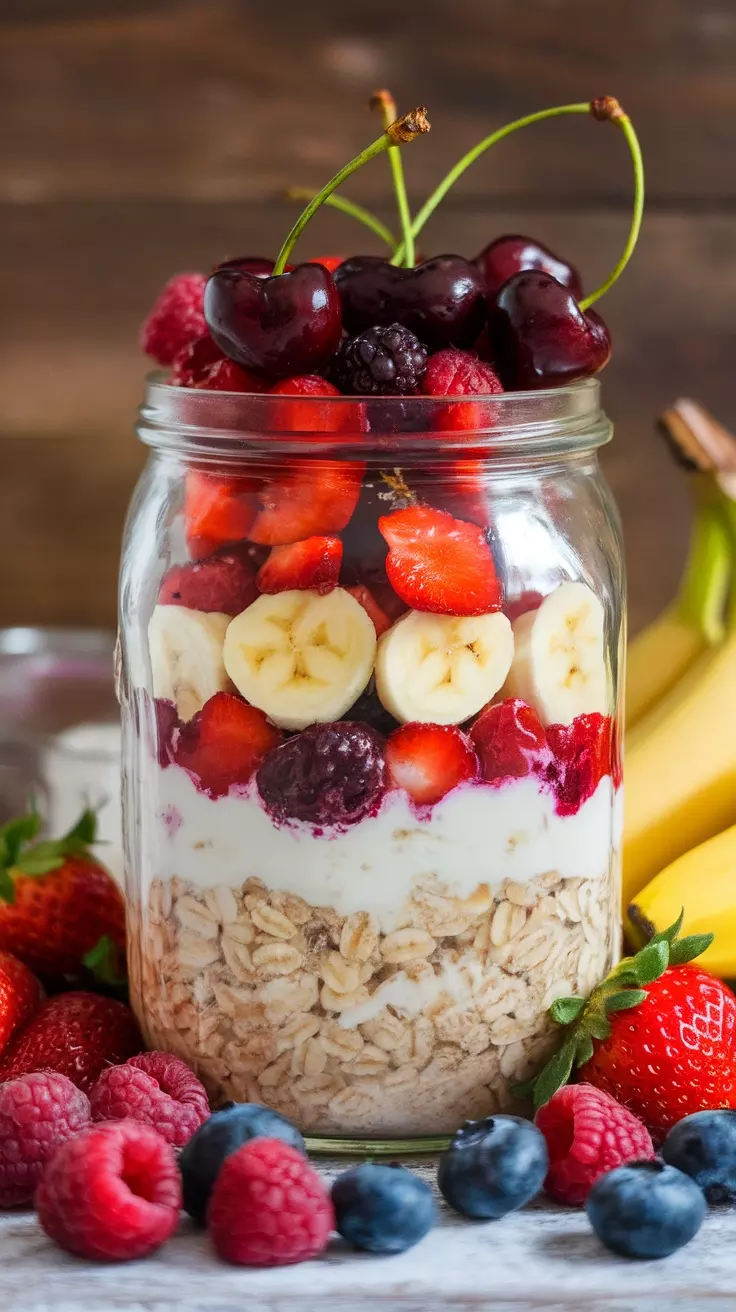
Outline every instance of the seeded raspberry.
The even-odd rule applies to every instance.
[[[561,1088],[537,1113],[535,1121],[546,1140],[551,1164],[543,1187],[551,1197],[563,1203],[582,1205],[595,1181],[610,1170],[631,1162],[654,1159],[655,1154],[651,1136],[641,1121],[609,1095],[587,1083]]]
[[[386,771],[383,739],[366,724],[351,721],[312,725],[266,755],[257,773],[257,785],[265,805],[276,819],[298,819],[320,825],[353,823],[369,813],[378,803],[386,787]]]
[[[326,1247],[334,1222],[333,1206],[322,1181],[300,1152],[278,1139],[260,1138],[251,1141],[226,1158],[215,1183],[208,1214],[209,1226],[216,1252],[225,1260],[240,1265],[266,1267],[297,1263],[317,1256]]]
[[[208,1098],[205,1089],[186,1063],[169,1053],[153,1051],[131,1058],[126,1064],[105,1068],[89,1094],[93,1121],[111,1121],[129,1118],[150,1125],[169,1143],[181,1148],[210,1114]]]
[[[210,366],[203,375],[193,386],[199,390],[246,393],[265,393],[268,389],[268,384],[255,373],[244,368],[229,359],[220,359]]]
[[[205,378],[212,367],[226,358],[208,332],[188,343],[177,355],[173,363],[171,375],[168,380],[169,384],[187,387],[194,387]]]
[[[86,1128],[90,1120],[90,1107],[88,1097],[65,1076],[54,1072],[41,1072],[23,1076],[0,1085],[0,1207],[10,1207],[30,1202],[43,1173],[45,1163],[60,1145]]]
[[[161,366],[173,364],[177,356],[195,339],[209,334],[204,315],[203,301],[206,276],[199,273],[180,273],[167,282],[142,326],[140,336],[141,349]]]
[[[396,323],[386,327],[376,326],[344,342],[338,350],[331,367],[334,381],[343,393],[350,395],[405,395],[417,392],[425,372],[427,360],[427,349],[414,334],[400,324]]]
[[[480,360],[474,352],[449,348],[430,355],[422,385],[422,393],[431,396],[481,395],[498,394],[504,390],[500,380],[490,365]]]

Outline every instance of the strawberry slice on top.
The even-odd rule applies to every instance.
[[[333,590],[338,582],[344,546],[339,538],[314,536],[299,542],[273,547],[267,559],[259,571],[256,579],[257,589],[262,593],[272,594],[292,590],[314,590],[323,595]]]
[[[205,539],[210,549],[239,542],[247,537],[258,508],[256,493],[262,485],[262,479],[248,476],[224,477],[197,470],[189,470],[186,476],[184,508],[187,542]]]
[[[430,723],[407,723],[390,735],[387,741],[385,752],[386,763],[393,786],[405,790],[417,805],[432,805],[461,783],[476,778],[478,774],[478,757],[468,737],[455,726],[441,726]]]
[[[175,749],[175,762],[187,770],[201,790],[214,798],[224,796],[233,785],[248,783],[266,753],[283,741],[281,731],[269,721],[263,712],[230,693],[218,692],[211,697],[193,719],[182,726]]]
[[[379,518],[379,528],[390,548],[386,563],[387,576],[395,592],[409,606],[420,611],[459,616],[487,614],[501,609],[503,596],[492,553],[483,530],[476,525],[456,518],[444,511],[428,506],[414,505]]]
[[[258,499],[260,506],[247,534],[251,541],[262,545],[273,546],[294,543],[309,537],[333,534],[344,528],[354,512],[360,493],[364,470],[364,463],[332,460],[316,461],[294,458],[287,466],[273,476],[261,489]]]
[[[470,738],[479,757],[483,779],[490,783],[499,783],[510,778],[522,778],[532,774],[542,777],[548,777],[552,766],[552,754],[548,745],[545,730],[535,710],[520,698],[508,698],[481,711],[470,730]]]
[[[239,614],[256,599],[258,592],[252,566],[243,553],[232,551],[219,553],[207,558],[171,567],[163,578],[158,598],[159,604],[176,605],[209,613],[217,612],[234,616]]]

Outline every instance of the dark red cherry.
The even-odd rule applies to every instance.
[[[611,342],[606,324],[593,310],[583,311],[571,291],[545,272],[533,270],[516,274],[504,284],[490,309],[488,327],[493,357],[505,387],[512,390],[552,387],[593,375],[605,366],[611,354]]]
[[[225,268],[237,270],[250,273],[258,277],[263,278],[271,276],[273,272],[274,260],[257,256],[246,256],[230,259],[222,262],[217,266],[217,270]],[[289,272],[293,270],[293,265],[287,263],[284,271]]]
[[[228,357],[244,367],[274,378],[317,372],[331,359],[340,340],[342,328],[340,297],[329,272],[322,265],[305,263],[277,276],[262,276],[225,265],[215,270],[207,281],[204,297],[205,318],[213,338]]]
[[[549,274],[564,286],[568,287],[576,298],[582,299],[583,293],[582,281],[578,272],[573,266],[559,258],[543,244],[532,239],[516,234],[506,234],[492,241],[475,257],[474,262],[483,275],[487,295],[492,299],[508,279],[518,272],[535,269]]]
[[[431,258],[414,268],[396,268],[380,257],[357,256],[346,261],[335,270],[334,278],[342,300],[344,325],[352,336],[374,326],[388,326],[399,321],[432,350],[448,346],[467,347],[475,341],[482,327],[486,311],[483,279],[475,265],[457,255],[443,255]]]

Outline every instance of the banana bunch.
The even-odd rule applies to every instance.
[[[623,856],[623,902],[631,938],[638,943],[676,918],[683,904],[688,910],[687,933],[702,922],[716,930],[716,941],[705,964],[719,973],[736,976],[736,603],[736,439],[693,402],[680,401],[662,418],[664,432],[692,472],[695,510],[688,562],[676,601],[631,644],[627,685],[626,764],[626,807]]]

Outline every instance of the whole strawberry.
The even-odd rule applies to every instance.
[[[40,1006],[44,996],[43,990],[38,980],[25,964],[8,952],[0,951],[0,1054],[4,1050],[11,1036],[29,1021]]]
[[[35,812],[11,821],[0,829],[0,949],[9,951],[45,980],[57,982],[81,975],[84,965],[93,963],[100,955],[100,944],[106,944],[123,963],[125,948],[125,906],[119,886],[89,850],[97,832],[95,813],[86,810],[75,827],[61,839],[36,841],[41,821]]]
[[[88,992],[75,991],[57,995],[46,1002],[26,1027],[15,1035],[0,1059],[0,1083],[35,1071],[52,1070],[67,1076],[77,1087],[88,1092],[106,1066],[120,1064],[141,1051],[144,1045],[133,1012],[121,1002]]]

